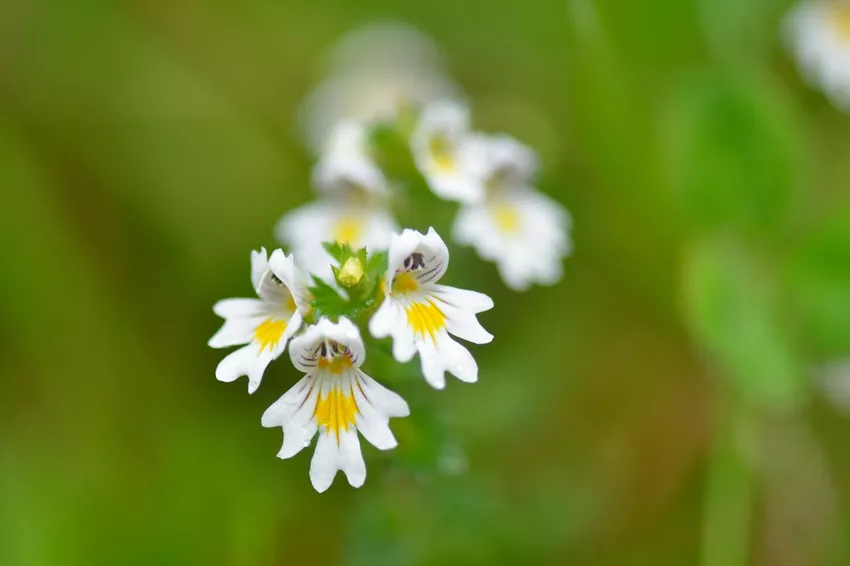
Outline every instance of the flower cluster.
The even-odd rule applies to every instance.
[[[355,488],[363,484],[366,473],[357,433],[382,451],[398,444],[389,426],[389,418],[409,416],[408,403],[363,372],[367,343],[390,337],[392,357],[404,364],[418,355],[423,377],[433,388],[444,389],[446,372],[467,383],[478,381],[477,361],[460,341],[488,344],[494,337],[481,326],[476,315],[493,307],[493,300],[481,293],[440,284],[449,266],[449,247],[432,227],[425,233],[398,227],[393,208],[418,186],[427,185],[436,197],[461,203],[452,231],[455,241],[473,247],[483,259],[495,262],[504,281],[513,289],[523,290],[535,283],[550,284],[560,279],[562,258],[569,253],[568,214],[556,203],[532,187],[539,166],[534,152],[514,139],[471,131],[468,109],[454,98],[444,98],[451,82],[439,76],[433,63],[423,65],[425,39],[401,28],[380,29],[380,41],[403,42],[396,48],[383,44],[377,52],[392,59],[407,50],[415,54],[407,63],[387,62],[385,72],[375,75],[378,64],[366,65],[376,96],[356,90],[369,82],[352,70],[331,79],[310,99],[309,108],[323,118],[310,136],[321,149],[312,177],[319,199],[283,216],[275,232],[290,254],[278,248],[269,256],[264,248],[251,254],[251,280],[258,298],[225,299],[213,307],[225,323],[208,343],[215,348],[242,346],[220,361],[215,376],[226,383],[247,375],[249,394],[258,389],[267,366],[289,347],[289,359],[305,376],[263,414],[262,426],[283,428],[283,444],[277,456],[289,459],[318,438],[309,473],[313,486],[320,492],[327,489],[340,469]],[[341,81],[350,86],[349,94],[366,100],[387,100],[385,108],[344,108],[342,94],[327,90]],[[363,37],[345,41],[346,49],[364,52]],[[333,107],[321,108],[320,100],[333,100]],[[379,94],[389,89],[393,97]]]

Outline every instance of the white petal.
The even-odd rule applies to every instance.
[[[446,317],[446,328],[451,334],[460,338],[476,344],[485,344],[490,343],[493,339],[493,335],[485,330],[472,312],[448,306],[440,306]]]
[[[494,305],[493,300],[488,296],[483,293],[441,285],[434,285],[428,288],[428,292],[432,293],[438,297],[444,302],[449,304],[457,308],[466,310],[472,313],[480,313],[492,309]]]
[[[248,387],[249,393],[253,393],[259,387],[265,370],[269,363],[280,355],[285,348],[286,343],[282,338],[275,347],[261,351],[259,342],[254,341],[226,356],[218,365],[216,369],[216,378],[223,382],[232,382],[246,374],[249,380]]]
[[[356,418],[357,428],[364,438],[379,449],[386,450],[394,448],[397,443],[388,425],[390,416],[406,416],[410,413],[407,405],[401,397],[379,385],[373,380],[361,372],[357,378],[359,384],[352,389],[358,409],[358,413]]]
[[[247,298],[236,298],[232,299],[225,299],[218,302],[212,307],[215,314],[225,319],[235,317],[252,317],[266,314],[267,312],[263,301],[259,299]]]
[[[208,342],[208,345],[213,348],[223,348],[249,343],[253,338],[258,324],[262,322],[262,319],[257,317],[234,317],[225,321],[223,325]]]
[[[304,308],[306,296],[306,277],[296,264],[293,255],[287,255],[281,250],[277,249],[272,254],[268,264],[270,269],[286,287],[300,309]]]
[[[310,466],[310,477],[313,487],[320,493],[325,492],[332,483],[337,472],[340,468],[339,445],[338,446],[336,435],[320,432],[316,448]]]
[[[364,460],[362,456],[360,444],[355,427],[349,427],[348,431],[339,431],[339,449],[340,467],[345,474],[350,485],[356,488],[362,486],[365,481],[366,475],[366,469]]]
[[[290,458],[309,445],[310,441],[317,431],[317,423],[314,414],[318,396],[319,388],[315,386],[314,378],[310,374],[300,381],[264,412],[262,419],[262,426],[269,428],[279,426],[283,427],[283,444],[277,456],[282,459]]]
[[[252,284],[255,290],[259,290],[260,279],[267,268],[268,265],[266,248],[262,248],[258,251],[251,251],[251,276]]]
[[[444,372],[447,371],[462,381],[471,383],[477,381],[478,373],[478,366],[474,359],[467,349],[452,339],[444,332],[437,337],[436,344],[430,341],[419,342],[417,346],[421,357],[423,374],[430,385],[438,389],[445,388],[445,381]]]
[[[394,358],[401,363],[405,363],[411,360],[416,352],[413,331],[409,328],[404,310],[398,302],[392,297],[387,297],[370,320],[369,326],[370,332],[375,338],[384,338],[391,335],[393,339],[392,349]]]

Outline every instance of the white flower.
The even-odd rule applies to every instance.
[[[787,22],[787,35],[805,77],[810,83],[822,89],[833,101],[837,106],[850,111],[850,3],[846,0],[805,0],[790,12]]]
[[[216,371],[217,380],[231,382],[244,375],[249,376],[248,390],[251,394],[259,387],[265,370],[269,363],[279,357],[284,350],[288,340],[302,325],[302,311],[308,308],[307,299],[308,295],[304,283],[303,275],[294,263],[292,256],[287,256],[280,250],[275,250],[267,261],[266,249],[251,252],[251,280],[259,299],[244,298],[226,299],[214,304],[213,311],[225,320],[223,326],[207,343],[214,348],[223,348],[243,344],[247,345],[227,355],[218,365]]]
[[[365,481],[366,471],[357,435],[358,431],[374,446],[382,450],[394,448],[397,443],[388,425],[389,418],[409,416],[409,408],[403,399],[380,385],[359,369],[365,358],[365,349],[357,327],[345,317],[336,324],[324,318],[291,341],[290,354],[293,364],[307,375],[266,410],[262,418],[263,427],[283,427],[283,445],[277,456],[283,459],[290,458],[309,445],[318,430],[319,436],[310,469],[311,482],[317,491],[323,492],[331,485],[338,470],[342,470],[353,487],[360,487]]]
[[[394,234],[389,249],[388,269],[384,281],[385,299],[370,321],[369,330],[376,338],[393,337],[393,355],[400,363],[408,362],[418,351],[424,376],[434,388],[441,389],[445,386],[445,371],[466,382],[476,382],[478,372],[477,364],[468,350],[452,338],[450,334],[477,344],[489,343],[494,337],[480,325],[475,315],[493,307],[493,300],[481,293],[436,284],[446,271],[449,259],[448,250],[442,239],[432,228],[426,235],[412,230],[404,230],[401,235]]]
[[[338,197],[352,196],[351,193],[361,193],[383,196],[388,193],[387,183],[383,173],[373,161],[368,153],[368,131],[364,125],[354,120],[344,120],[334,126],[319,161],[313,170],[313,183],[318,190],[329,196]]]
[[[842,361],[833,362],[816,369],[814,373],[815,384],[823,393],[832,405],[843,414],[850,416],[850,360],[840,360]]]
[[[445,100],[430,104],[424,108],[419,118],[419,122],[411,137],[411,150],[417,166],[426,179],[433,192],[441,198],[468,203],[479,202],[484,196],[483,176],[485,171],[486,155],[479,137],[469,131],[470,120],[468,109],[458,102]]]
[[[334,242],[347,243],[353,247],[384,248],[388,246],[391,234],[397,231],[397,224],[389,212],[382,205],[369,203],[352,203],[344,199],[319,200],[298,208],[284,215],[277,225],[276,232],[278,240],[290,247],[299,263],[308,272],[326,279],[332,278],[331,264],[333,260],[322,246],[322,242]]]
[[[334,124],[345,119],[353,119],[369,124],[396,119],[401,110],[416,108],[436,99],[456,95],[458,88],[443,74],[441,57],[431,39],[418,31],[402,24],[383,23],[365,26],[354,31],[341,39],[331,54],[328,77],[309,95],[302,110],[302,121],[308,141],[313,148],[321,148]]]
[[[496,263],[502,278],[509,287],[518,291],[527,290],[533,283],[552,284],[560,279],[562,272],[562,259],[571,252],[571,243],[568,236],[571,221],[566,211],[555,201],[530,187],[537,173],[537,157],[528,147],[507,136],[482,138],[487,153],[486,194],[484,202],[462,206],[454,225],[452,237],[461,244],[473,246],[482,258]]]

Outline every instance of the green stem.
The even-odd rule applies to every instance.
[[[705,494],[702,537],[701,566],[747,566],[749,559],[752,513],[752,481],[751,470],[741,449],[747,424],[746,414],[741,406],[725,407],[720,419],[709,464]]]

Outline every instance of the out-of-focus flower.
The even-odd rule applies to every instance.
[[[453,238],[461,244],[473,246],[482,258],[496,263],[502,278],[509,287],[518,291],[527,290],[533,283],[552,284],[560,279],[562,272],[561,260],[572,251],[568,233],[571,219],[561,205],[531,187],[537,172],[537,157],[531,149],[508,136],[481,136],[480,141],[486,148],[485,198],[483,202],[463,206],[456,219],[453,230]]]
[[[328,196],[336,197],[347,196],[357,192],[385,196],[388,192],[386,179],[380,168],[375,164],[368,151],[368,130],[362,123],[352,120],[344,120],[333,127],[319,161],[313,170],[313,182],[316,189]]]
[[[277,238],[290,247],[299,263],[306,271],[328,280],[332,277],[332,258],[322,246],[322,242],[336,242],[349,244],[352,248],[386,248],[392,234],[398,230],[396,222],[384,206],[370,201],[352,202],[341,198],[330,200],[322,200],[305,205],[286,214],[280,221],[276,229]]]
[[[477,363],[468,350],[452,338],[450,334],[477,344],[489,343],[494,337],[480,325],[475,315],[493,307],[493,299],[481,293],[436,284],[448,268],[449,254],[445,244],[433,228],[425,235],[409,229],[393,235],[389,248],[388,268],[384,281],[385,298],[369,324],[370,332],[376,337],[381,338],[389,336],[393,337],[393,355],[400,363],[408,362],[419,352],[423,374],[429,384],[438,389],[444,388],[446,370],[465,382],[476,382],[478,375]]]
[[[455,101],[444,100],[430,104],[423,109],[417,126],[411,137],[411,150],[417,166],[426,179],[432,191],[441,198],[468,203],[480,202],[484,196],[484,176],[486,164],[486,150],[479,137],[469,131],[470,121],[468,108]]]
[[[850,0],[804,0],[790,12],[787,21],[787,35],[798,60],[799,65],[807,81],[823,90],[835,104],[845,110],[850,111]]]
[[[346,119],[353,119],[369,124],[394,120],[404,109],[415,109],[433,100],[456,95],[458,90],[452,81],[444,75],[442,62],[437,48],[429,37],[406,25],[395,23],[380,23],[364,26],[343,37],[330,55],[327,78],[309,95],[302,110],[302,119],[309,144],[314,148],[321,147],[334,124]]]
[[[843,414],[850,416],[850,359],[829,364],[816,370],[815,375],[815,381],[816,385],[822,392],[830,403],[839,411]]]
[[[268,260],[266,249],[251,253],[251,279],[259,299],[243,298],[221,300],[213,306],[214,313],[225,319],[224,325],[207,343],[214,348],[223,348],[243,344],[247,345],[231,353],[220,362],[216,370],[217,379],[224,382],[232,382],[244,375],[249,376],[248,391],[252,394],[259,386],[266,367],[284,351],[288,340],[302,325],[302,312],[309,308],[307,303],[308,297],[303,275],[294,263],[292,256],[287,256],[280,250],[275,250]]]
[[[319,437],[310,468],[311,483],[318,492],[323,492],[331,485],[338,471],[342,470],[352,486],[359,487],[365,482],[366,470],[357,435],[358,431],[377,448],[383,450],[394,448],[397,444],[388,424],[390,418],[409,416],[409,408],[403,399],[380,385],[359,369],[365,358],[365,349],[357,327],[344,317],[337,323],[324,318],[291,341],[290,356],[294,365],[307,375],[266,410],[262,418],[263,427],[283,427],[283,445],[277,456],[283,459],[290,458],[306,447],[318,431]]]

